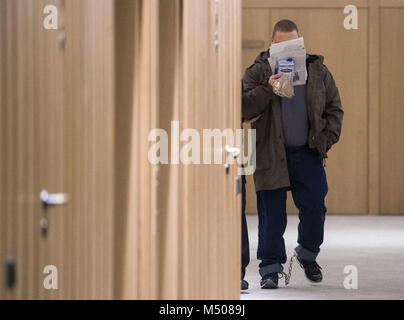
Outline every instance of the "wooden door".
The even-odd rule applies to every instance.
[[[183,163],[162,167],[158,189],[163,201],[159,202],[160,228],[163,232],[159,244],[160,264],[167,267],[160,276],[161,289],[160,298],[201,299],[239,299],[240,258],[241,238],[240,195],[236,195],[235,186],[237,175],[237,164],[231,165],[228,174],[222,164],[204,164],[201,154],[200,164],[187,165]],[[166,49],[159,52],[171,52],[163,57],[160,87],[159,124],[172,135],[171,120],[178,120],[180,133],[185,129],[190,128],[200,135],[201,149],[208,147],[203,143],[203,129],[218,130],[232,129],[234,133],[240,127],[241,111],[240,91],[241,87],[240,65],[241,61],[241,2],[232,0],[214,1],[175,1],[170,5],[161,0],[161,21],[164,23],[160,29],[166,37],[160,38],[160,45]],[[222,160],[226,141],[222,139]],[[215,148],[212,142],[212,155]],[[168,30],[164,31],[165,26],[169,26]]]
[[[202,145],[203,129],[237,129],[240,125],[240,111],[241,15],[241,2],[233,0],[208,1],[192,0],[136,0],[124,0],[117,3],[116,12],[117,112],[117,164],[116,169],[117,187],[116,262],[120,267],[116,277],[116,296],[125,299],[220,299],[239,298],[240,258],[240,198],[235,192],[236,165],[231,166],[228,175],[223,165],[204,165],[201,158],[199,164],[174,163],[170,152],[168,164],[152,165],[148,159],[148,151],[152,144],[147,140],[152,129],[164,129],[167,133],[170,141],[179,140],[184,129],[191,128],[198,134]],[[172,121],[178,122],[178,133],[172,129]],[[225,143],[223,139],[222,152],[223,159]]]
[[[150,146],[148,135],[153,128],[170,128],[171,121],[179,121],[181,129],[192,128],[198,131],[202,143],[203,129],[232,129],[234,134],[240,123],[241,2],[233,0],[186,1],[144,0],[132,1],[92,0],[46,1],[2,0],[0,25],[1,61],[0,93],[2,114],[0,136],[3,153],[1,159],[1,228],[0,259],[8,264],[9,271],[16,271],[16,283],[0,292],[1,297],[41,299],[80,298],[173,299],[239,298],[240,256],[240,195],[236,195],[235,187],[238,165],[231,165],[227,173],[224,165],[225,139],[220,147],[223,163],[216,165],[192,164],[152,165],[147,157]],[[54,5],[58,10],[58,30],[46,30],[43,26],[45,5]],[[57,290],[48,290],[43,286],[45,266],[56,266],[58,274]],[[52,194],[65,194],[69,199],[65,204],[44,206],[40,198],[43,189]],[[39,223],[44,217],[49,221],[46,236],[41,233]],[[6,264],[2,263],[0,273],[6,273]],[[5,289],[8,278],[1,278]]]
[[[0,291],[1,297],[24,299],[40,299],[111,298],[113,285],[112,244],[113,167],[113,98],[114,94],[113,65],[113,2],[109,0],[98,1],[60,0],[10,1],[2,0],[1,5],[1,73],[2,148],[1,177],[2,206],[1,213],[1,275],[6,274],[4,261],[8,260],[10,271],[14,264],[16,281],[9,289],[5,284]],[[54,5],[58,11],[58,30],[48,30],[43,27],[44,9],[47,5]],[[39,196],[44,189],[51,194],[67,194],[67,204],[45,205]],[[56,277],[57,270],[57,285],[50,288],[43,284],[46,276],[52,274]],[[47,233],[41,233],[40,220],[45,218],[48,224]],[[2,285],[10,279],[2,277]],[[45,283],[56,285],[55,281]]]

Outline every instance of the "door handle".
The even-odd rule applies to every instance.
[[[230,155],[235,159],[239,157],[241,153],[240,149],[235,147],[231,147],[227,145],[225,147],[225,158],[226,162],[224,166],[226,171],[225,171],[227,175],[230,173],[230,166],[228,160],[228,158]],[[232,161],[231,163],[233,163]]]
[[[40,194],[40,198],[44,205],[51,206],[63,205],[67,204],[68,200],[68,195],[64,193],[56,193],[54,194],[48,193],[48,191],[44,189],[45,190],[42,190]]]
[[[229,155],[232,155],[235,160],[241,153],[240,149],[235,147],[231,147],[227,145],[226,145],[225,149],[226,155],[226,160]]]

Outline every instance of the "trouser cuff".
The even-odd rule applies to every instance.
[[[279,273],[283,271],[283,266],[279,263],[274,263],[276,264],[272,264],[264,266],[259,269],[259,272],[261,276],[262,277],[267,274],[272,273]]]
[[[300,259],[311,261],[315,261],[318,255],[318,253],[313,252],[305,248],[300,245],[298,245],[295,249],[296,254],[297,252],[297,257]]]

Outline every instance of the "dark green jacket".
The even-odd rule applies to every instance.
[[[290,186],[286,157],[281,116],[281,102],[280,97],[274,94],[268,80],[272,73],[268,60],[269,54],[266,50],[258,56],[254,64],[246,70],[242,83],[243,90],[242,99],[242,115],[244,121],[253,119],[260,115],[262,116],[250,125],[256,130],[256,170],[254,174],[255,190],[271,190]],[[308,144],[310,148],[316,149],[322,158],[327,158],[327,151],[339,140],[343,118],[343,113],[338,89],[330,72],[323,63],[324,57],[316,55],[309,55],[307,62],[308,79],[307,81],[306,100],[309,122]]]

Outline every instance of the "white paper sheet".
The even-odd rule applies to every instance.
[[[306,59],[306,51],[304,45],[304,40],[302,36],[300,38],[292,40],[286,41],[271,45],[269,50],[270,52],[269,63],[271,67],[272,72],[275,73],[275,70],[278,60],[291,58],[294,60],[295,66],[294,82],[293,83],[294,86],[301,85],[305,84],[307,80]]]

